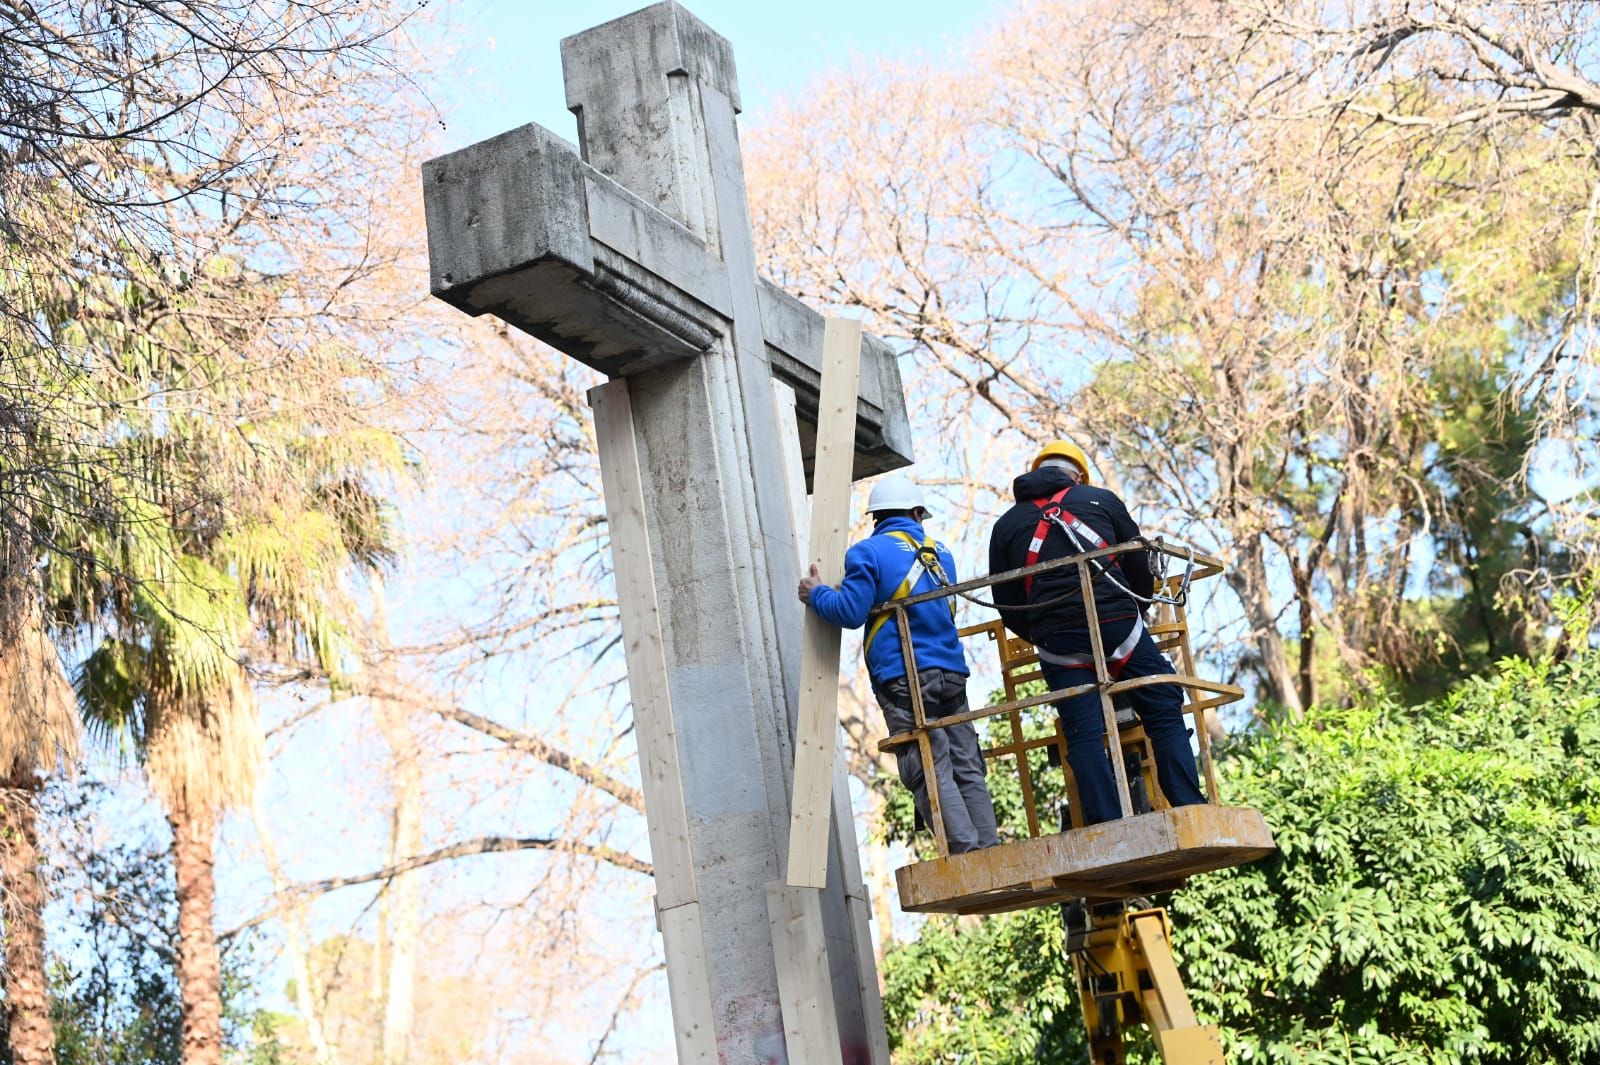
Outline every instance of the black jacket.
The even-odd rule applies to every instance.
[[[1020,579],[992,586],[1005,626],[1018,636],[1036,643],[1050,632],[1085,628],[1086,622],[1077,567],[1069,565],[1037,576],[1027,597]],[[1023,567],[1042,512],[1033,501],[1051,497],[1071,482],[1067,473],[1059,468],[1045,467],[1015,479],[1013,491],[1018,502],[998,520],[991,534],[989,572],[998,573]],[[1141,535],[1123,502],[1111,491],[1084,484],[1073,488],[1062,501],[1063,507],[1095,531],[1108,544],[1124,543]],[[1117,555],[1118,566],[1105,559],[1104,565],[1138,595],[1149,596],[1154,588],[1147,552],[1142,549]],[[1106,577],[1096,573],[1092,585],[1101,622],[1136,616],[1140,606]],[[1081,552],[1058,526],[1050,525],[1037,561],[1042,562]],[[1040,610],[1022,611],[1005,608],[1058,599],[1062,602]]]

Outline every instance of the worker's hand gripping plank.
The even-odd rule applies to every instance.
[[[804,617],[803,644],[787,874],[789,885],[821,888],[825,885],[836,735],[841,632],[809,610]],[[843,557],[848,545],[850,497],[859,375],[861,328],[857,320],[828,317],[825,328],[814,470],[809,552],[825,582],[837,584],[842,575]]]

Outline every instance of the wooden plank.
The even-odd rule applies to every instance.
[[[804,473],[803,454],[799,434],[796,393],[790,384],[773,378],[775,426],[787,495],[796,544],[797,558],[802,576],[807,574],[810,562],[809,542],[810,522],[810,509]]]
[[[810,564],[808,548],[810,516],[799,436],[795,392],[787,383],[775,379],[772,383],[776,408],[775,423],[784,464],[784,475],[795,533],[798,560],[801,574],[807,573]],[[836,825],[853,824],[854,814],[850,799],[842,749],[843,739],[842,730],[835,729],[836,748],[834,760],[833,817]],[[839,833],[841,869],[846,894],[865,899],[865,888],[859,853],[854,844],[854,832],[849,832],[848,847],[842,826]]]
[[[617,379],[590,390],[588,396],[594,415],[619,608],[655,881],[658,925],[662,931],[675,1038],[679,1062],[713,1065],[718,1059],[709,967],[703,939],[652,559],[644,508],[643,482],[627,379]]]
[[[856,959],[858,989],[860,993],[868,1039],[869,1065],[892,1065],[875,960],[875,945],[871,928],[871,908],[853,827],[854,817],[842,748],[843,730],[835,730],[840,747],[835,753],[833,813],[843,883]],[[801,573],[809,568],[808,542],[810,518],[794,391],[786,382],[774,380],[775,418]]]
[[[716,1065],[718,1059],[708,966],[704,945],[699,902],[690,902],[669,910],[658,911],[658,920],[668,961],[669,995],[679,1064]]]
[[[775,881],[766,884],[766,897],[786,1040],[787,1059],[790,1065],[817,1065],[840,1062],[842,1055],[820,905],[820,892]]]
[[[670,690],[667,686],[667,661],[656,594],[656,573],[650,550],[650,530],[645,522],[645,479],[638,463],[638,439],[634,434],[634,408],[624,376],[589,390],[589,404],[595,415],[595,439],[600,449],[600,480],[605,489],[606,525],[611,535],[611,567],[616,575],[616,598],[622,622],[622,647],[627,658],[627,687],[634,706],[634,730],[638,745],[638,770],[645,794],[645,823],[650,831],[650,860],[656,870],[656,917],[667,957],[667,989],[679,1062],[717,1063],[717,1034],[694,870]]]
[[[788,884],[820,889],[825,885],[834,757],[837,741],[837,704],[841,633],[808,609],[804,619],[799,716],[795,737],[795,763],[787,872]],[[841,577],[850,524],[849,510],[860,356],[861,330],[859,321],[829,317],[825,326],[809,550],[825,581],[836,584]]]
[[[665,912],[697,899],[678,751],[644,503],[643,484],[627,379],[617,379],[590,390],[588,399],[593,408],[631,699],[633,709],[658,905]]]
[[[855,950],[857,987],[860,993],[868,1041],[868,1065],[892,1065],[875,958],[876,946],[870,925],[871,907],[854,830],[854,817],[840,731],[840,745],[835,757],[833,800],[833,815],[852,940]]]

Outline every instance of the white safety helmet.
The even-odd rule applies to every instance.
[[[901,474],[893,474],[883,478],[876,483],[870,493],[866,509],[868,513],[878,513],[884,511],[907,511],[925,507],[924,494],[909,478]]]

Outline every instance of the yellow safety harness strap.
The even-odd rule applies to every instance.
[[[936,543],[930,535],[920,545],[910,534],[896,530],[886,534],[899,538],[913,548],[913,559],[907,573],[891,597],[890,602],[907,598],[925,573],[932,569],[937,579],[943,580],[943,573],[938,560]],[[874,618],[867,631],[863,651],[864,655],[869,651],[874,639],[892,615],[886,612]],[[956,613],[956,605],[953,598],[948,601],[953,621]],[[931,558],[931,567],[924,564],[924,557]]]

